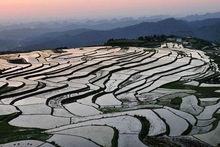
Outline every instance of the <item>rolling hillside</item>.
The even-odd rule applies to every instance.
[[[219,80],[220,76],[217,64],[210,59],[205,52],[198,50],[193,50],[185,48],[181,45],[169,43],[167,48],[156,48],[154,49],[133,47],[127,48],[99,46],[101,47],[89,47],[69,49],[64,49],[59,52],[52,50],[35,51],[31,52],[0,55],[0,119],[0,146],[36,146],[55,147],[59,146],[64,147],[80,146],[87,147],[98,147],[102,146],[109,147],[133,147],[160,146],[207,147],[219,145],[219,130],[220,86]]]

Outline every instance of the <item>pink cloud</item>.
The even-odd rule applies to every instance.
[[[150,14],[148,15],[167,14],[184,14],[191,13],[195,12],[195,13],[199,12],[220,11],[220,0],[159,0],[9,0],[5,1],[1,0],[0,3],[0,18],[34,18],[32,19],[51,17],[78,17],[76,18],[85,17],[97,17],[101,16],[105,17],[112,16],[124,16],[145,15]]]

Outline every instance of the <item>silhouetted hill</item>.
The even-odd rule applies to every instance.
[[[198,21],[189,22],[171,18],[156,22],[144,22],[139,24],[126,27],[122,28],[119,28],[107,31],[101,31],[89,30],[75,35],[75,34],[65,36],[67,32],[55,34],[54,33],[52,39],[45,39],[42,35],[42,41],[41,38],[29,40],[28,42],[24,42],[24,46],[22,48],[26,49],[37,48],[55,48],[61,46],[76,47],[102,44],[111,38],[128,38],[126,39],[137,38],[138,36],[159,35],[168,35],[187,36],[191,36],[212,41],[216,41],[220,42],[220,19],[210,19]],[[67,33],[71,34],[71,30]]]
[[[39,36],[33,37],[31,37],[25,41],[24,45],[27,44],[33,44],[34,46],[35,42],[37,44],[46,44],[44,45],[48,44],[50,48],[51,44],[54,46],[53,47],[61,46],[59,45],[64,46],[70,43],[67,43],[69,39],[71,42],[71,38],[75,37],[75,36],[84,32],[93,31],[89,29],[75,29],[77,30],[73,30],[61,32],[53,32],[44,34]],[[45,47],[47,48],[46,45]]]

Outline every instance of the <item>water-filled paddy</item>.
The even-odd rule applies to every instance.
[[[220,131],[219,125],[220,113],[220,83],[216,82],[211,83],[207,80],[211,77],[215,79],[219,79],[219,70],[217,65],[202,51],[183,48],[159,48],[155,49],[137,48],[133,47],[128,49],[124,49],[117,47],[90,47],[86,48],[66,49],[58,53],[47,50],[27,53],[14,54],[4,55],[0,55],[0,70],[2,71],[0,75],[0,147],[15,146],[57,147],[58,146],[132,146],[186,146],[190,144],[194,146],[215,146],[219,145]],[[8,62],[12,58],[19,58],[25,63]]]

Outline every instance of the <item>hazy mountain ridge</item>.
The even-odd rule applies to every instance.
[[[198,14],[190,15],[182,17],[178,16],[161,15],[149,16],[133,18],[134,17],[125,17],[121,18],[105,19],[96,20],[90,19],[86,20],[77,20],[73,19],[63,20],[51,20],[39,22],[30,22],[13,24],[7,23],[0,24],[0,31],[6,30],[7,31],[13,31],[17,29],[39,29],[46,30],[54,32],[60,32],[64,31],[77,29],[84,28],[99,30],[106,30],[133,25],[136,24],[143,22],[155,22],[172,17],[173,18],[180,19],[188,21],[192,21],[208,19],[213,18],[220,18],[220,12],[213,12],[215,13]]]
[[[145,21],[153,22],[154,21],[158,21],[168,17],[168,16],[163,15],[159,15],[157,16],[146,17],[134,18],[130,17],[117,19],[89,20],[83,20],[79,21],[79,20],[57,21],[40,22],[22,23],[6,25],[1,25],[0,28],[0,39],[2,43],[0,45],[1,46],[0,50],[6,50],[16,48],[24,45],[24,42],[30,42],[30,40],[34,39],[38,40],[42,37],[41,41],[39,42],[44,42],[43,38],[48,40],[46,41],[54,40],[52,39],[56,36],[60,36],[63,32],[63,34],[68,34],[72,33],[71,36],[75,35],[82,31],[83,30],[109,30],[121,27],[124,27],[137,24],[142,22]],[[63,39],[66,38],[65,36]]]
[[[106,31],[99,31],[95,30],[95,31],[90,30],[90,31],[83,32],[74,36],[69,37],[65,38],[66,39],[57,37],[55,40],[46,41],[38,44],[36,40],[31,40],[33,41],[25,44],[24,49],[39,48],[53,48],[61,46],[75,47],[101,44],[111,38],[127,38],[129,39],[147,35],[160,35],[164,34],[167,35],[188,36],[199,37],[197,38],[205,39],[211,41],[216,41],[220,42],[220,19],[210,19],[206,20],[189,22],[172,18],[167,19],[157,22],[144,22],[139,24],[121,28],[114,29]]]
[[[208,13],[201,15],[198,14],[192,15],[187,16],[182,18],[183,20],[192,21],[201,20],[213,18],[220,18],[220,12],[216,12],[214,13]]]
[[[17,50],[21,49],[25,50],[49,48],[54,48],[67,46],[68,47],[74,47],[96,45],[102,44],[109,39],[114,38],[126,38],[130,39],[132,38],[136,38],[140,36],[155,35],[162,35],[160,34],[168,35],[187,36],[191,36],[207,40],[212,41],[220,42],[220,18],[215,18],[203,20],[193,21],[186,21],[181,19],[170,18],[155,22],[142,22],[138,24],[118,28],[109,30],[97,30],[85,28],[85,29],[64,30],[69,28],[61,28],[65,31],[61,31],[61,29],[49,28],[46,27],[42,30],[38,28],[26,29],[16,29],[13,31],[1,31],[0,39],[1,51],[8,50]]]

